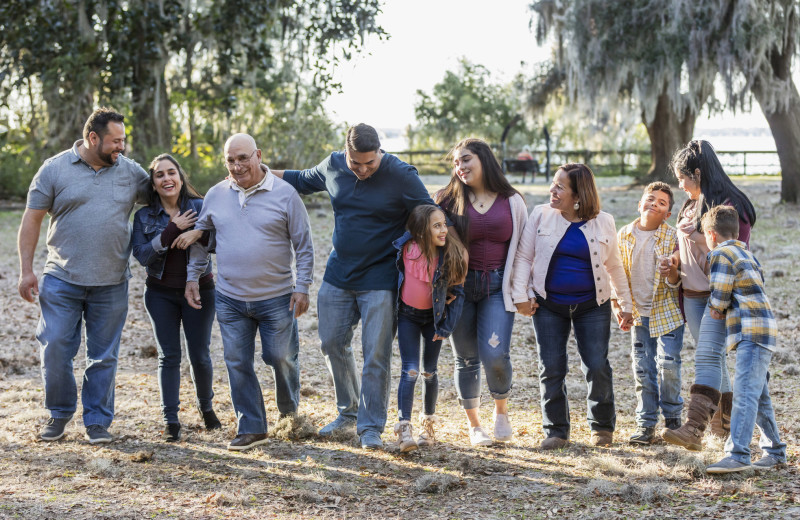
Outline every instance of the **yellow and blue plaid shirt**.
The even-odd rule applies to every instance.
[[[653,290],[652,305],[649,320],[649,332],[651,337],[658,337],[674,330],[684,323],[679,303],[679,292],[677,287],[670,287],[662,275],[656,271],[653,283]],[[619,230],[618,235],[618,244],[624,269],[630,286],[631,282],[631,258],[635,243],[635,238],[633,234],[633,227],[639,222],[639,218]],[[655,255],[671,255],[677,245],[677,234],[675,229],[665,222],[655,231]],[[642,327],[642,320],[634,300],[633,311],[634,324]]]
[[[710,285],[711,293],[708,302],[710,308],[726,315],[726,345],[728,350],[735,349],[739,342],[748,340],[772,351],[776,349],[777,325],[763,283],[763,273],[759,262],[747,248],[746,244],[737,240],[728,240],[720,244],[708,254],[710,266]]]

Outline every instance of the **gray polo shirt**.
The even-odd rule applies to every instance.
[[[48,252],[44,273],[76,285],[93,286],[116,285],[130,278],[129,262],[130,250],[130,215],[136,203],[146,204],[151,189],[148,175],[138,163],[120,154],[115,164],[96,171],[79,156],[78,149],[83,141],[78,139],[73,147],[45,161],[33,179],[28,192],[27,208],[48,211],[50,218],[46,240]]]
[[[262,301],[294,292],[308,293],[313,278],[314,254],[309,218],[302,200],[291,185],[267,172],[264,181],[252,191],[246,193],[228,178],[208,190],[195,229],[216,231],[217,291],[231,298],[243,301]],[[197,281],[205,268],[205,254],[192,254],[187,271],[187,281]],[[296,281],[292,270],[293,256],[296,263]]]

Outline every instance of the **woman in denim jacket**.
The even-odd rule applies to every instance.
[[[600,210],[600,202],[593,174],[586,165],[571,163],[559,167],[550,189],[550,203],[537,206],[532,211],[523,233],[515,259],[512,295],[519,313],[533,317],[539,360],[539,375],[543,423],[546,438],[541,445],[541,449],[557,449],[568,445],[570,432],[569,411],[565,380],[568,369],[567,344],[571,327],[574,331],[587,388],[588,421],[592,431],[591,442],[597,446],[611,446],[616,419],[611,368],[608,359],[610,332],[612,288],[622,309],[619,320],[620,329],[629,330],[632,323],[632,299],[617,243],[617,233],[613,216]]]
[[[398,422],[395,428],[401,452],[412,451],[419,446],[431,446],[435,441],[435,426],[439,421],[435,414],[438,392],[437,366],[442,340],[450,336],[461,313],[464,293],[463,284],[467,269],[464,247],[454,235],[449,236],[445,215],[437,206],[419,205],[411,212],[405,234],[393,242],[393,246],[398,250],[396,264],[399,272],[397,302],[398,343],[401,357],[402,370],[398,391]],[[411,418],[415,386],[420,370],[422,364],[424,381],[423,394],[422,432],[417,442],[412,437]],[[423,340],[422,359],[420,364],[420,336]]]
[[[197,404],[207,429],[221,428],[221,424],[213,410],[212,401],[214,394],[212,387],[213,371],[210,355],[211,330],[215,314],[213,273],[210,260],[206,271],[200,280],[201,297],[204,304],[202,309],[195,309],[188,305],[184,297],[188,251],[177,247],[180,235],[192,228],[202,207],[202,198],[188,181],[179,163],[169,154],[161,154],[152,161],[149,172],[153,192],[148,206],[137,211],[134,218],[132,242],[134,256],[147,270],[144,304],[152,323],[158,348],[158,374],[163,418],[165,423],[164,440],[171,442],[179,440],[181,426],[178,418],[181,352],[181,322],[186,340],[187,350],[197,397]],[[208,238],[200,240],[208,245]]]

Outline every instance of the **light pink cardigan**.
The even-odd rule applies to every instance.
[[[551,208],[549,204],[542,204],[533,209],[520,239],[514,262],[512,285],[512,297],[514,303],[521,303],[534,297],[534,291],[546,299],[545,282],[550,262],[556,247],[568,229],[570,222],[564,218],[560,210]],[[617,233],[613,217],[609,214],[602,211],[580,228],[587,240],[592,260],[592,268],[595,281],[597,304],[601,305],[612,296],[612,286],[617,299],[624,312],[632,312],[632,299],[617,243]]]

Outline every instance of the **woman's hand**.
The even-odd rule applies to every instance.
[[[193,226],[197,219],[197,212],[191,209],[182,214],[178,213],[170,219],[181,231],[188,229]]]
[[[710,315],[713,319],[720,320],[724,319],[725,318],[725,314],[718,311],[714,309],[710,309]]]
[[[434,334],[432,341],[438,341],[443,340],[446,338],[437,334]]]
[[[524,316],[530,317],[534,315],[539,306],[535,299],[531,299],[528,301],[515,304],[517,312]]]
[[[626,332],[630,330],[634,323],[633,316],[632,318],[632,313],[628,312],[621,312],[617,318],[619,325],[620,329]]]
[[[203,230],[194,230],[186,231],[177,237],[173,242],[171,246],[172,248],[181,249],[186,249],[200,239],[203,233]]]

